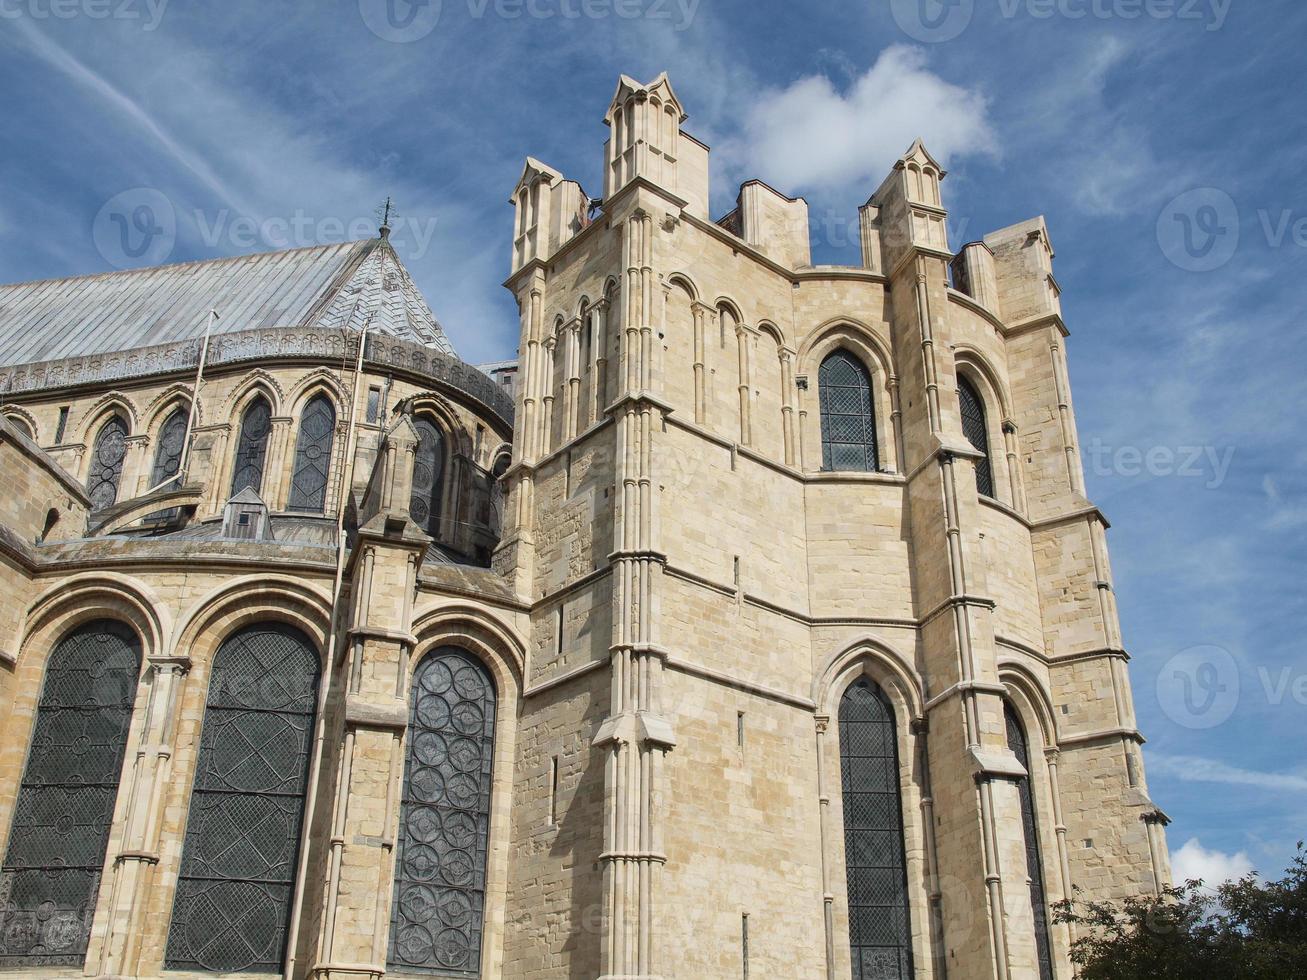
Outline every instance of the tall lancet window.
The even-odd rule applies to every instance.
[[[974,449],[983,454],[983,458],[976,461],[977,489],[981,495],[992,498],[995,496],[993,475],[989,452],[989,443],[986,412],[983,400],[974,385],[964,377],[958,376],[958,388],[963,430],[965,436]]]
[[[395,972],[419,972],[458,977],[479,978],[483,930],[496,697],[492,679],[479,661],[460,649],[448,647],[435,650],[417,666],[411,692],[407,756],[398,845],[388,964]]]
[[[0,874],[0,969],[83,966],[99,891],[140,668],[140,644],[134,632],[121,623],[103,620],[85,624],[58,642],[46,667],[29,753],[18,793],[8,846]]]
[[[331,401],[325,394],[319,394],[308,403],[302,412],[296,449],[289,506],[289,510],[321,513],[324,509],[337,415]]]
[[[845,692],[839,707],[839,726],[852,980],[911,980],[913,975],[902,805],[894,710],[883,692],[874,682],[862,677]]]
[[[847,350],[839,349],[830,354],[822,363],[819,372],[819,393],[823,462],[823,469],[829,471],[878,471],[879,464],[874,410],[870,377],[860,361]]]
[[[225,640],[214,657],[165,961],[166,969],[280,974],[286,947],[317,699],[319,657],[306,635],[287,625],[264,623],[241,630]]]
[[[1035,934],[1041,980],[1053,980],[1053,973],[1045,889],[1031,777],[1027,774],[1018,783],[1025,848],[1027,874],[1030,884],[1030,899],[1034,916]],[[1004,708],[1008,746],[1029,775],[1031,769],[1029,747],[1025,728],[1010,705],[1005,703]]]
[[[117,500],[126,450],[127,425],[122,416],[115,414],[104,423],[96,437],[93,448],[87,490],[94,511],[112,506]]]
[[[157,487],[165,481],[178,474],[182,457],[188,418],[187,409],[177,408],[168,417],[160,428],[158,442],[153,467],[150,488]],[[167,489],[177,489],[174,485]]]
[[[417,416],[413,423],[419,437],[415,460],[410,503],[410,513],[413,520],[435,537],[438,533],[440,521],[440,501],[445,455],[445,439],[439,427],[427,416]]]
[[[250,403],[242,417],[233,473],[231,492],[233,496],[248,487],[261,494],[268,441],[271,425],[271,410],[267,400],[260,396]]]

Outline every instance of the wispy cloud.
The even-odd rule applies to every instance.
[[[1276,792],[1307,793],[1307,777],[1293,774],[1266,772],[1235,767],[1219,760],[1195,756],[1154,754],[1149,756],[1150,768],[1157,773],[1163,773],[1184,782],[1211,783],[1235,786],[1246,786]]]

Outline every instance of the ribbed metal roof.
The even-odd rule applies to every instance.
[[[220,317],[214,331],[224,333],[269,327],[327,327],[358,329],[371,317],[374,330],[454,354],[447,337],[389,243],[381,238],[94,275],[0,286],[0,364],[13,365],[126,350],[201,337],[209,310],[216,309]]]

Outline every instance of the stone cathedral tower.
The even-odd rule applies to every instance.
[[[947,238],[941,166],[916,143],[859,212],[860,266],[813,266],[806,203],[749,181],[726,218],[709,218],[709,149],[681,130],[687,115],[665,75],[647,86],[623,77],[607,113],[603,201],[533,158],[516,186],[510,287],[521,307],[520,361],[476,368],[461,361],[382,228],[376,239],[0,287],[0,972],[47,978],[374,980],[431,976],[495,980],[1071,980],[1070,935],[1049,912],[1073,887],[1102,900],[1158,890],[1169,878],[1163,816],[1147,794],[1101,514],[1085,497],[1049,234],[1038,218],[954,250]]]
[[[521,311],[520,368],[506,531],[493,565],[532,606],[526,701],[517,735],[518,768],[504,976],[621,978],[1070,978],[1068,929],[1051,924],[1050,905],[1075,888],[1100,899],[1153,890],[1169,879],[1163,815],[1148,799],[1108,560],[1105,517],[1085,498],[1051,240],[1042,218],[1025,221],[953,251],[947,237],[941,167],[918,141],[860,210],[861,267],[813,266],[806,204],[753,180],[725,219],[709,217],[708,148],[681,129],[687,115],[665,75],[646,85],[624,76],[609,107],[602,208],[562,174],[530,158],[512,197],[516,219],[510,280]]]

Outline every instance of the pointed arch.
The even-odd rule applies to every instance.
[[[268,445],[271,431],[273,409],[261,389],[245,403],[240,418],[238,435],[232,470],[231,495],[235,495],[246,488],[251,488],[257,494],[262,495]]]
[[[169,386],[152,399],[144,411],[142,430],[147,433],[153,434],[178,405],[190,412],[191,392],[190,386],[178,383]],[[203,424],[204,409],[203,400],[195,406],[195,424],[198,426]]]
[[[959,405],[963,434],[972,447],[980,456],[975,461],[975,470],[977,490],[983,497],[996,498],[989,429],[989,417],[984,398],[975,385],[965,373],[958,373],[957,380]]]
[[[134,403],[123,393],[111,390],[100,398],[88,408],[84,414],[80,429],[82,443],[89,445],[94,435],[103,425],[106,420],[116,414],[124,419],[128,434],[138,431],[138,423],[139,413]]]
[[[881,469],[872,381],[871,376],[862,362],[853,352],[844,347],[837,347],[822,360],[818,374],[819,401],[822,447],[822,470],[836,472],[875,472]]]
[[[115,409],[100,425],[95,435],[90,454],[86,488],[93,512],[100,511],[112,506],[118,499],[127,447],[126,441],[129,434],[129,421]]]
[[[158,430],[155,442],[155,451],[149,486],[151,488],[157,487],[178,474],[185,443],[189,411],[189,406],[177,405],[163,421]]]
[[[412,419],[413,426],[418,436],[418,444],[415,452],[409,511],[413,521],[434,537],[439,536],[443,491],[450,471],[450,446],[445,431],[431,414],[423,412],[414,415]]]
[[[5,405],[3,411],[3,415],[6,420],[31,441],[39,445],[39,429],[34,415],[26,410],[14,405]]]
[[[288,407],[287,414],[293,417],[299,416],[309,402],[320,395],[324,395],[329,398],[338,412],[351,401],[349,394],[341,383],[335,372],[326,368],[317,368],[298,380],[286,394],[285,403]]]
[[[300,414],[299,427],[293,463],[289,504],[289,510],[319,513],[325,511],[328,482],[331,467],[337,418],[335,406],[326,391],[320,391],[308,400]]]
[[[247,373],[236,386],[226,400],[223,413],[234,425],[251,399],[261,396],[268,401],[273,416],[281,416],[281,407],[285,400],[285,394],[279,382],[272,374],[261,368],[257,368]]]

